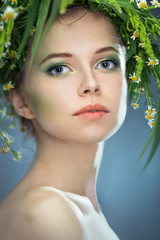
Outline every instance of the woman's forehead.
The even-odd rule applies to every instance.
[[[112,24],[107,20],[105,16],[100,13],[98,14],[94,12],[89,11],[84,16],[85,10],[83,12],[77,13],[77,16],[65,15],[63,16],[63,20],[58,17],[54,22],[51,27],[49,31],[37,52],[38,55],[45,51],[49,51],[65,49],[70,48],[70,50],[79,47],[88,43],[89,45],[94,47],[94,45],[98,47],[104,45],[112,45],[118,42],[116,33],[114,28]]]

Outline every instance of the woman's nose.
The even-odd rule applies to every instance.
[[[90,74],[89,73],[86,77],[85,75],[85,80],[84,78],[80,85],[78,89],[78,94],[81,96],[85,96],[90,94],[92,95],[96,94],[94,95],[100,95],[102,91],[100,84],[94,76]]]

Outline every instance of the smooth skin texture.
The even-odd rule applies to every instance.
[[[95,179],[96,169],[94,165],[96,154],[99,148],[99,143],[112,135],[120,126],[124,119],[126,111],[126,83],[125,76],[124,55],[123,50],[118,41],[113,27],[102,14],[89,12],[79,20],[72,24],[67,24],[75,21],[79,17],[87,10],[82,10],[77,12],[76,16],[70,16],[66,15],[61,23],[57,19],[53,24],[45,39],[38,49],[31,71],[27,73],[24,85],[24,98],[13,91],[10,97],[14,107],[18,114],[32,120],[36,132],[37,150],[34,163],[30,171],[2,203],[0,209],[0,234],[4,240],[35,239],[55,240],[64,239],[83,239],[83,231],[79,221],[79,215],[76,210],[72,207],[64,196],[54,190],[54,188],[88,197],[91,201],[94,207],[95,211],[99,211],[98,205],[95,192]],[[101,118],[94,120],[82,119],[74,116],[74,113],[86,105],[96,103],[104,105],[110,111]],[[40,186],[50,186],[50,190],[43,190]]]

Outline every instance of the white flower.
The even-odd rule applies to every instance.
[[[15,18],[19,15],[18,14],[15,9],[9,6],[8,5],[4,12],[4,16],[8,17],[7,18],[7,20],[8,20],[17,19]]]
[[[151,129],[154,127],[155,123],[155,121],[153,120],[149,121],[148,120],[148,124]]]
[[[13,87],[14,89],[14,86],[11,82],[11,81],[3,85],[3,90],[7,90],[8,91],[12,89]]]
[[[12,44],[10,42],[6,42],[5,44],[5,48],[6,48]]]
[[[155,116],[157,112],[155,108],[153,108],[149,105],[147,110],[145,112],[146,116],[148,114],[153,116],[154,117]]]
[[[15,138],[7,133],[3,131],[1,131],[0,134],[0,138],[4,140],[8,145],[11,145],[13,142]]]
[[[159,4],[158,0],[152,0],[154,1],[149,1],[151,2],[153,6],[158,7],[160,7],[160,2]]]
[[[138,47],[142,47],[143,48],[144,47],[144,43],[139,43]]]
[[[141,79],[136,77],[135,73],[135,71],[133,75],[130,74],[129,78],[134,82],[138,83],[142,80]]]
[[[1,23],[0,24],[0,31],[1,33],[4,29],[4,25],[3,22]]]
[[[137,38],[140,36],[135,30],[133,34],[131,37],[134,41],[136,37]]]
[[[157,59],[154,60],[149,58],[148,61],[149,62],[146,62],[148,66],[152,66],[157,65],[159,64],[159,60]]]
[[[147,6],[148,8],[147,1],[145,0],[137,0],[138,9],[139,8],[145,9]]]
[[[16,154],[15,152],[15,157],[13,157],[13,160],[17,161],[21,160],[22,156],[22,150],[18,151]]]
[[[135,109],[139,108],[139,104],[135,103],[130,104],[132,105],[134,109]]]
[[[3,146],[5,147],[1,147],[0,150],[1,153],[5,153],[4,154],[9,152],[11,148],[8,146]]]

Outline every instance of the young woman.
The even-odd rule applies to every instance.
[[[101,149],[103,142],[117,131],[123,122],[126,111],[126,103],[127,87],[125,75],[125,50],[111,22],[99,11],[94,12],[84,7],[74,7],[66,12],[63,16],[58,15],[44,39],[40,43],[36,52],[33,63],[30,68],[30,60],[34,35],[29,41],[30,46],[23,73],[23,80],[16,90],[10,91],[9,98],[17,114],[25,119],[29,120],[32,125],[37,145],[37,150],[33,166],[24,178],[0,205],[0,237],[5,240],[52,239],[61,240],[66,239],[89,240],[114,240],[119,239],[110,228],[99,207],[95,190],[96,177],[101,159],[97,159],[98,154]]]
[[[126,110],[126,84],[123,46],[121,46],[113,26],[102,13],[92,12],[84,8],[75,9],[63,16],[63,20],[59,17],[54,22],[46,37],[38,49],[30,72],[26,65],[25,78],[20,91],[13,90],[10,94],[11,101],[17,113],[21,116],[32,121],[37,143],[37,152],[32,169],[4,201],[1,205],[0,212],[0,230],[2,239],[70,239],[118,239],[109,227],[99,208],[95,192],[95,179],[97,167],[93,166],[100,143],[113,134],[123,122]],[[75,22],[81,16],[86,13],[82,18]],[[16,222],[14,217],[16,213]]]

